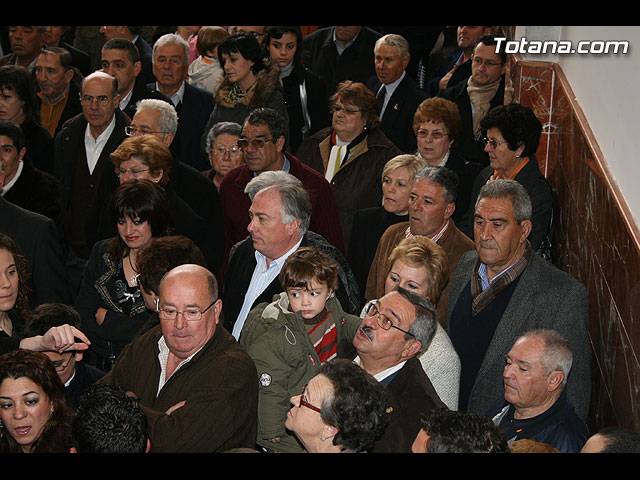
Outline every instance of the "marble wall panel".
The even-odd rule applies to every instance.
[[[618,425],[640,431],[640,317],[640,251],[637,240],[637,227],[628,213],[614,183],[610,180],[604,159],[563,74],[556,63],[521,61],[512,60],[509,76],[514,88],[514,100],[532,108],[543,124],[543,134],[536,156],[540,166],[555,190],[558,204],[554,240],[554,261],[558,267],[568,272],[585,284],[589,293],[590,329],[593,381],[589,426],[593,432],[607,425]]]

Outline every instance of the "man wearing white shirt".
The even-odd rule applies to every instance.
[[[119,96],[117,92],[117,79],[99,70],[84,79],[81,88],[80,99],[82,106],[82,113],[70,119],[56,136],[54,146],[54,174],[61,183],[62,227],[65,239],[73,251],[73,255],[81,260],[88,259],[91,247],[86,235],[87,222],[96,205],[102,206],[104,199],[98,198],[97,191],[111,192],[119,183],[109,156],[126,137],[125,126],[129,124],[129,119],[119,109]],[[70,258],[71,263],[75,264],[76,259]]]
[[[338,249],[330,244],[319,234],[309,231],[312,210],[308,194],[299,179],[288,173],[279,170],[264,172],[249,182],[245,190],[252,202],[249,211],[250,222],[247,228],[250,235],[231,249],[229,262],[224,279],[223,312],[224,326],[239,340],[247,313],[260,302],[271,302],[273,296],[283,291],[278,278],[279,271],[287,257],[302,245],[314,247],[326,253],[335,260],[339,268],[339,288],[336,294],[345,311],[356,311],[360,299],[351,295],[358,290],[355,286],[355,278]]]
[[[405,153],[414,153],[418,144],[413,129],[413,119],[417,108],[428,96],[406,72],[410,61],[409,44],[405,38],[396,34],[387,34],[377,40],[374,50],[374,62],[376,75],[368,80],[366,85],[377,97],[379,104],[379,114],[381,121],[381,128],[387,138]]]
[[[353,341],[356,354],[354,361],[379,381],[385,388],[390,406],[387,408],[388,424],[383,435],[373,446],[371,453],[382,453],[409,452],[412,444],[420,428],[420,414],[436,408],[446,408],[424,371],[417,356],[427,348],[434,334],[436,326],[436,312],[432,304],[426,298],[399,287],[397,289],[368,304],[366,314]]]

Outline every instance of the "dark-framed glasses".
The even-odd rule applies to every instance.
[[[70,352],[69,357],[66,361],[66,363],[64,359],[53,361],[52,362],[53,365],[56,371],[60,372],[65,370],[71,361],[74,355],[74,352]]]
[[[417,138],[422,138],[427,139],[430,137],[434,140],[439,140],[443,138],[449,134],[441,130],[430,131],[419,129],[416,133]]]
[[[242,137],[237,140],[237,146],[241,149],[246,149],[250,145],[255,149],[259,149],[263,148],[266,143],[272,141],[275,143],[276,139],[273,137],[268,139],[257,137],[252,139],[248,139],[244,137]]]
[[[415,335],[401,328],[394,325],[390,318],[380,312],[377,305],[374,301],[370,301],[365,307],[365,311],[367,316],[372,317],[376,317],[379,327],[385,330],[390,330],[392,327],[406,334],[415,338]]]
[[[300,395],[300,406],[303,406],[319,413],[322,413],[320,408],[315,406],[311,404],[306,400],[305,393],[307,386],[305,384]]]
[[[181,313],[186,321],[191,322],[199,321],[204,313],[210,309],[215,303],[215,301],[202,311],[196,308],[189,308],[184,311],[179,311],[173,307],[165,308],[157,308],[159,318],[162,320],[166,320],[171,321],[175,320]]]
[[[333,113],[342,112],[346,114],[353,115],[359,112],[361,112],[361,109],[352,108],[339,105],[332,105],[330,109],[330,111],[333,115]]]

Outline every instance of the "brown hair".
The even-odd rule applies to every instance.
[[[47,434],[53,428],[63,421],[68,410],[65,389],[53,365],[47,356],[42,353],[28,350],[19,349],[0,356],[0,386],[5,379],[10,378],[15,380],[21,378],[27,378],[39,386],[50,400],[53,410],[49,419],[46,424],[42,434],[36,443],[40,442]],[[0,431],[7,441],[11,450],[17,452],[22,451],[20,447],[2,425]]]
[[[230,36],[229,32],[221,27],[217,26],[203,26],[198,32],[196,40],[196,49],[201,56],[206,56],[208,52],[216,50],[219,44],[224,40]]]
[[[288,288],[309,288],[309,283],[315,278],[319,282],[327,284],[328,287],[334,291],[338,288],[338,267],[328,255],[312,247],[301,247],[288,257],[283,266],[279,276],[280,283],[285,290]]]
[[[443,122],[448,131],[449,140],[453,141],[457,139],[462,129],[462,122],[457,105],[453,102],[439,97],[433,97],[423,101],[418,107],[414,115],[413,126],[414,134],[418,131],[420,125],[426,122]]]
[[[18,284],[18,292],[15,307],[20,314],[26,315],[29,309],[29,298],[31,291],[28,280],[29,276],[26,258],[21,254],[15,241],[10,236],[0,233],[0,249],[6,250],[13,256],[18,274],[19,283]]]
[[[363,83],[346,80],[339,84],[336,91],[330,98],[330,105],[333,105],[339,101],[346,105],[352,105],[360,109],[365,126],[368,130],[380,126],[380,120],[378,110],[378,104],[375,95]]]
[[[151,173],[163,172],[161,183],[166,184],[169,179],[169,174],[173,162],[173,158],[169,150],[163,142],[151,134],[134,137],[127,137],[110,156],[115,167],[119,168],[121,163],[134,157],[146,165]]]
[[[429,238],[422,236],[411,236],[404,239],[394,248],[389,256],[387,274],[389,273],[395,261],[399,260],[411,267],[416,268],[425,267],[428,273],[427,298],[436,306],[447,280],[448,264],[447,256],[443,249]]]

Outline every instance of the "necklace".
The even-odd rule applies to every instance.
[[[131,258],[131,254],[129,254],[128,257],[128,261],[131,268],[134,273],[131,277],[129,283],[133,286],[137,286],[138,282],[138,278],[140,274],[135,269],[132,264]]]

